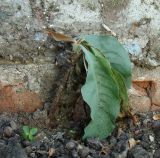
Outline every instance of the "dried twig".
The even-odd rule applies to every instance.
[[[103,23],[102,25],[104,29],[111,33],[112,35],[116,37],[117,36],[115,32],[110,29],[107,25]]]

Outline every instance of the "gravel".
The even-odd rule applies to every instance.
[[[160,141],[159,137],[160,125],[160,120],[154,121],[151,114],[148,114],[145,122],[145,117],[141,117],[139,114],[139,120],[140,122],[134,125],[130,118],[125,119],[117,122],[117,125],[111,136],[106,139],[101,140],[97,139],[90,138],[84,141],[74,136],[67,135],[69,129],[61,128],[54,130],[46,128],[42,128],[38,127],[38,133],[34,141],[31,142],[27,140],[24,140],[21,134],[21,130],[24,123],[25,117],[19,116],[10,117],[8,116],[0,115],[0,154],[2,158],[14,158],[12,157],[21,158],[151,158],[159,158],[160,152]],[[129,145],[129,139],[135,140],[136,144],[131,147]]]

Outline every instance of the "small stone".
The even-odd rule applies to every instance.
[[[32,146],[32,150],[35,151],[37,149],[36,146]]]
[[[126,148],[128,144],[128,142],[124,140],[121,140],[116,144],[115,149],[116,151],[120,153],[124,151]]]
[[[78,143],[77,149],[78,151],[83,149],[83,146],[79,144]]]
[[[135,140],[137,140],[142,139],[143,133],[144,132],[140,130],[136,130],[134,133],[135,135],[134,136]]]
[[[152,124],[152,128],[155,129],[160,129],[160,121],[154,121]]]
[[[30,157],[33,158],[37,157],[36,156],[36,154],[32,152],[31,154],[30,152]]]
[[[88,140],[87,138],[87,145],[91,148],[95,149],[96,150],[100,150],[102,147],[102,142],[101,144],[100,140],[96,139],[89,138]]]
[[[118,140],[127,140],[129,137],[127,133],[123,132],[122,132],[118,138]]]
[[[7,126],[8,127],[5,127],[4,131],[4,135],[7,137],[11,137],[13,133],[13,129],[11,127]]]
[[[6,143],[5,140],[0,139],[0,147],[5,146]]]
[[[71,141],[66,144],[66,148],[69,150],[71,150],[75,149],[76,145],[75,142]]]
[[[27,146],[25,149],[26,153],[29,154],[33,151],[32,150],[31,146]]]
[[[144,141],[140,142],[141,146],[145,149],[148,150],[150,148],[150,144],[147,142]]]
[[[149,142],[149,138],[148,134],[144,134],[142,137],[142,141],[149,143],[150,141]]]
[[[119,156],[119,154],[115,152],[112,152],[111,154],[111,158],[118,158]]]
[[[117,143],[117,139],[115,137],[111,137],[110,141],[110,145],[113,146]]]
[[[46,143],[42,143],[40,146],[40,150],[49,150],[49,148],[47,144]]]
[[[41,154],[42,155],[48,154],[47,153],[47,151],[43,150],[37,150],[37,153]]]
[[[76,150],[72,150],[72,151],[71,155],[72,153],[72,158],[78,158],[79,157],[77,151]]]
[[[157,149],[154,154],[153,157],[154,158],[159,158],[160,156],[160,149]]]
[[[137,146],[135,147],[130,150],[129,151],[127,155],[127,158],[150,158],[150,156],[148,152],[143,148],[141,146]]]
[[[85,147],[79,151],[79,155],[80,153],[81,158],[85,158],[89,155],[90,151],[91,150],[87,147]]]
[[[28,140],[24,140],[26,141],[23,141],[23,146],[26,147],[30,145],[30,142]]]
[[[13,120],[12,122],[11,120],[10,125],[13,130],[16,130],[17,129],[17,125]]]
[[[56,152],[57,151],[53,148],[50,148],[48,152],[48,156],[50,157],[54,155]]]
[[[130,138],[128,142],[129,144],[129,149],[133,148],[137,143],[137,142],[134,138]]]
[[[154,142],[154,137],[150,135],[149,138],[151,142]]]
[[[87,158],[94,158],[92,156],[88,155]]]

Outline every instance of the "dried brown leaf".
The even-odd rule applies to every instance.
[[[70,36],[62,34],[63,33],[56,32],[48,28],[44,29],[47,31],[49,35],[55,39],[56,41],[60,41],[71,42],[75,42],[77,41]]]

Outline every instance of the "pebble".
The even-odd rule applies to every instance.
[[[126,149],[128,142],[124,140],[120,140],[116,145],[115,147],[115,151],[119,152],[119,153],[124,151]]]
[[[37,149],[36,146],[32,146],[32,150],[35,151]]]
[[[72,150],[76,148],[76,146],[75,142],[71,141],[66,144],[66,148],[69,150]]]
[[[160,129],[160,121],[154,121],[152,124],[152,128],[154,129],[158,129],[156,128]]]
[[[149,143],[150,142],[149,137],[149,135],[148,134],[144,134],[142,137],[142,141]]]
[[[79,157],[77,151],[76,150],[72,150],[71,154],[72,156],[72,158],[78,158]]]
[[[42,155],[48,154],[47,153],[47,151],[43,150],[37,150],[36,152]]]
[[[11,137],[13,133],[13,129],[11,127],[7,126],[8,127],[5,127],[4,131],[4,135],[7,137]]]
[[[157,149],[154,154],[153,157],[154,158],[159,158],[160,156],[160,149]]]
[[[48,156],[50,157],[55,155],[56,151],[54,148],[50,148],[48,152]]]
[[[81,150],[79,150],[79,154],[81,158],[85,158],[89,155],[90,151],[91,150],[87,147],[85,147]]]
[[[118,154],[119,153],[113,152],[111,154],[111,158],[118,158],[119,157]]]
[[[95,149],[96,150],[101,150],[102,146],[102,142],[101,144],[100,140],[96,139],[89,138],[88,140],[87,138],[87,145],[91,148]]]
[[[149,138],[151,142],[154,142],[154,137],[150,135]]]
[[[150,144],[144,141],[140,142],[141,146],[145,149],[148,150],[150,148]]]
[[[26,153],[29,154],[33,151],[32,150],[31,146],[27,146],[25,149]]]
[[[10,125],[13,130],[16,130],[17,129],[17,125],[13,120],[12,122],[11,120]]]
[[[5,140],[0,139],[0,147],[4,146],[6,144]]]
[[[32,152],[31,154],[30,152],[30,157],[33,158],[37,157],[36,156],[36,154]]]
[[[157,139],[159,135],[160,125],[160,121],[154,121],[150,121],[150,126],[142,124],[139,126],[134,126],[133,130],[127,126],[127,129],[122,129],[121,133],[117,134],[117,130],[108,138],[103,140],[95,139],[91,138],[86,140],[86,142],[76,141],[74,139],[66,136],[65,130],[60,132],[53,133],[50,135],[42,130],[41,133],[44,133],[40,138],[33,142],[26,141],[22,141],[22,139],[18,133],[19,131],[19,126],[16,125],[14,121],[9,122],[8,124],[4,123],[0,130],[2,130],[2,134],[0,134],[0,149],[3,145],[5,147],[10,139],[15,138],[16,141],[22,143],[19,145],[23,145],[23,151],[27,154],[29,158],[46,158],[50,157],[65,158],[70,158],[68,157],[77,158],[149,158],[151,153],[154,155],[153,158],[159,158],[160,152],[159,148],[160,144],[158,143],[160,139]],[[134,138],[137,143],[133,144],[129,149],[128,142],[129,138]],[[100,154],[102,147],[108,146],[107,152]],[[10,128],[12,134],[6,135],[7,128]],[[144,122],[145,117],[139,121]],[[148,118],[146,118],[151,120],[152,116]],[[11,148],[15,146],[12,144]],[[16,133],[18,137],[16,139]]]
[[[116,145],[117,141],[118,140],[114,137],[111,137],[110,142],[111,147],[112,146]]]
[[[128,158],[150,158],[150,156],[148,152],[143,148],[141,146],[137,146],[133,148],[128,152],[127,157]]]
[[[23,141],[23,146],[26,147],[30,145],[31,144],[28,140],[24,140],[26,141]]]

